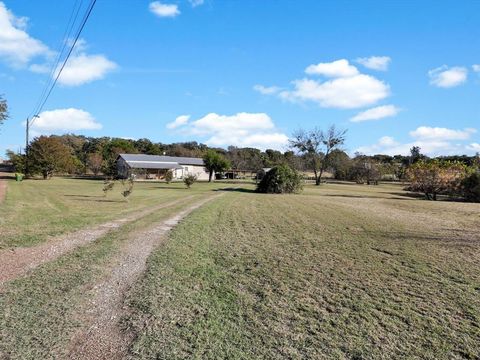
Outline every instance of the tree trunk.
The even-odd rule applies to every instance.
[[[213,171],[214,170],[210,170],[209,173],[209,182],[211,182],[212,181]]]

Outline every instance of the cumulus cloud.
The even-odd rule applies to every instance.
[[[256,91],[262,94],[266,95],[270,95],[275,94],[282,90],[280,87],[275,86],[271,86],[267,87],[262,85],[256,85],[252,88]]]
[[[467,148],[471,150],[476,152],[480,152],[480,143],[472,143],[468,145]]]
[[[453,67],[449,68],[448,66],[445,65],[429,71],[428,74],[430,78],[430,84],[439,87],[445,88],[449,88],[461,85],[467,80],[467,76],[468,70],[464,67]]]
[[[480,64],[475,64],[471,66],[473,67],[472,68],[474,72],[480,72]]]
[[[90,130],[97,130],[102,128],[101,124],[97,122],[95,118],[88,112],[81,109],[71,108],[60,109],[45,111],[39,114],[39,118],[36,118],[32,126],[33,130],[41,133],[46,132],[62,131],[69,132],[67,131]]]
[[[340,59],[329,63],[320,63],[311,65],[306,68],[305,72],[310,75],[322,75],[328,77],[346,77],[358,75],[359,73],[356,67],[349,64],[348,60],[344,59]]]
[[[180,115],[182,116],[178,116],[174,121],[167,124],[166,127],[169,129],[175,129],[188,123],[190,116],[188,115]]]
[[[256,147],[262,149],[270,148],[275,149],[282,149],[288,142],[288,136],[278,131],[275,126],[271,118],[266,113],[247,113],[243,112],[232,115],[222,115],[214,113],[210,113],[199,119],[192,121],[187,121],[183,125],[175,127],[185,134],[198,136],[206,138],[205,142],[211,146],[225,146],[232,145],[242,147]],[[182,115],[183,119],[188,115]],[[177,122],[176,119],[173,123]]]
[[[80,85],[104,78],[107,73],[117,68],[117,64],[100,54],[96,55],[89,55],[85,53],[80,53],[73,56],[69,59],[60,76],[58,82],[63,85],[70,86],[76,86]],[[55,72],[54,77],[59,73],[60,68],[59,66]]]
[[[304,102],[309,101],[317,103],[320,107],[331,108],[348,109],[359,108],[373,105],[390,95],[390,89],[389,85],[371,75],[361,74],[356,67],[352,65],[345,58],[328,63],[319,63],[308,66],[304,71],[309,75],[313,75],[322,76],[329,79],[322,80],[307,78],[299,79],[292,81],[293,89],[289,90],[283,90],[277,86],[268,87],[261,85],[255,85],[254,89],[262,94],[271,95],[276,95],[285,101],[298,102]]]
[[[409,133],[413,138],[424,139],[447,140],[465,140],[469,138],[472,134],[476,132],[476,129],[471,128],[467,128],[463,130],[457,130],[438,127],[434,127],[422,126]]]
[[[321,82],[315,80],[307,79],[297,80],[293,82],[294,86],[294,90],[290,91],[282,91],[279,95],[282,99],[292,101],[313,101],[326,108],[334,108],[347,109],[363,107],[372,105],[385,98],[390,94],[389,86],[383,82],[371,76],[363,74],[359,74],[351,77],[343,77]]]
[[[149,10],[154,14],[159,17],[175,17],[179,15],[180,15],[180,10],[179,10],[177,5],[175,4],[166,4],[162,3],[159,1],[154,1],[149,4]],[[193,6],[193,1],[192,4]],[[199,5],[201,4],[196,4]]]
[[[370,57],[362,58],[357,58],[356,61],[357,62],[366,67],[370,69],[382,71],[387,71],[388,69],[389,63],[391,62],[391,58],[387,56],[374,56]]]
[[[26,27],[29,19],[25,17],[17,17],[9,10],[7,8],[3,2],[0,2],[0,58],[3,58],[10,66],[17,67],[21,67],[25,66],[33,59],[39,56],[49,56],[51,53],[47,46],[40,41],[30,36],[26,31]]]
[[[396,116],[400,110],[399,108],[393,105],[383,105],[366,110],[356,115],[349,120],[352,122],[360,122],[373,120],[377,120],[388,117]]]
[[[477,143],[465,144],[464,141],[469,139],[476,130],[472,129],[457,130],[453,129],[429,127],[422,125],[408,134],[414,139],[405,143],[400,143],[393,138],[388,136],[381,137],[375,144],[360,147],[355,150],[368,155],[380,154],[395,155],[408,155],[412,146],[420,146],[422,153],[432,156],[457,154],[464,153],[471,153],[475,150]]]

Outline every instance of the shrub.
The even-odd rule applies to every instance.
[[[189,188],[194,184],[197,179],[197,176],[190,174],[191,175],[186,175],[183,180],[188,189]]]
[[[437,194],[442,194],[452,196],[458,195],[461,191],[461,184],[467,173],[467,167],[463,164],[456,162],[447,161],[443,162],[436,160],[428,161],[428,162],[421,160],[410,166],[407,170],[406,174],[408,179],[411,183],[407,189],[411,191],[420,192],[424,193],[427,200],[437,200]]]
[[[169,184],[173,179],[173,171],[169,170],[166,173],[164,178],[167,184]]]
[[[281,165],[273,167],[270,171],[268,171],[265,175],[260,182],[257,187],[257,192],[266,193],[296,193],[300,192],[302,188],[301,179],[300,175],[293,169],[286,165]]]
[[[480,173],[473,173],[463,179],[462,184],[462,190],[463,196],[466,201],[473,202],[480,202]]]

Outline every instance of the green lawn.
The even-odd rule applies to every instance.
[[[350,185],[327,185],[320,188],[308,186],[303,195],[276,196],[237,192],[208,205],[190,217],[173,232],[171,239],[150,258],[147,272],[126,299],[132,313],[125,320],[126,326],[135,328],[136,337],[131,351],[134,358],[153,359],[195,358],[200,359],[300,358],[357,359],[385,358],[471,359],[480,358],[480,209],[478,205],[448,202],[430,202],[409,198],[398,186],[384,185],[373,187]]]
[[[252,193],[253,186],[236,184],[238,188],[196,210],[175,228],[167,241],[150,256],[146,272],[126,296],[122,326],[135,336],[130,350],[132,358],[153,359],[258,359],[290,359],[313,358],[340,359],[405,358],[446,359],[478,359],[480,353],[480,205],[464,203],[424,201],[410,196],[397,185],[366,186],[347,184],[307,186],[301,195],[265,195]],[[187,206],[184,201],[175,206],[160,210],[119,228],[93,242],[40,267],[0,289],[0,358],[22,359],[65,358],[73,334],[87,325],[81,322],[93,286],[109,273],[113,258],[130,237]],[[181,184],[137,183],[129,203],[124,202],[117,191],[103,200],[101,182],[81,180],[55,179],[9,184],[6,202],[0,205],[0,243],[4,246],[33,245],[43,241],[51,234],[57,234],[122,216],[160,203],[193,195],[197,200],[229,185],[197,183],[188,191]],[[24,218],[27,213],[34,221]]]
[[[117,218],[139,210],[194,194],[206,192],[215,188],[229,186],[224,184],[220,185],[201,183],[196,183],[190,190],[186,190],[183,183],[172,183],[168,185],[163,183],[136,183],[132,194],[127,203],[121,194],[121,187],[119,183],[105,198],[103,192],[103,182],[96,180],[81,180],[58,178],[54,178],[50,180],[30,180],[21,182],[9,181],[6,199],[0,206],[0,248],[20,246],[31,246],[46,240],[48,236],[56,235]]]

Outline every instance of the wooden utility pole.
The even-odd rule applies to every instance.
[[[25,157],[25,176],[27,177],[29,173],[29,129],[30,123],[29,118],[27,118],[26,123],[26,134]]]

